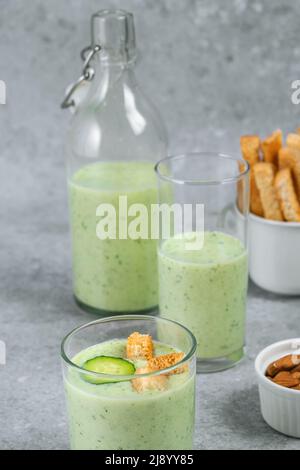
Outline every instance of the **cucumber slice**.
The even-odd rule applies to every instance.
[[[103,356],[98,356],[94,358],[85,362],[83,368],[89,371],[111,375],[133,375],[136,369],[134,364],[122,358],[117,357]],[[83,376],[84,380],[90,383],[98,385],[106,383],[110,383],[119,382],[115,378],[111,380],[107,378],[103,379],[92,376],[87,374]]]

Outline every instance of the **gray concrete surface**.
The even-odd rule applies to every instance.
[[[60,111],[59,106],[65,86],[77,76],[80,68],[79,50],[89,42],[89,17],[92,12],[105,7],[121,6],[135,12],[139,47],[143,57],[138,68],[140,80],[161,110],[168,127],[172,151],[203,149],[237,152],[239,135],[244,132],[269,132],[278,127],[289,131],[300,125],[300,108],[290,103],[290,81],[300,79],[299,12],[300,0],[198,0],[96,0],[0,0],[0,79],[6,80],[8,91],[8,105],[0,107],[0,195],[0,338],[7,343],[7,366],[0,366],[0,449],[63,449],[68,447],[67,428],[59,359],[60,340],[71,328],[92,318],[75,307],[72,299],[63,142],[70,115]],[[300,298],[277,297],[250,286],[248,309],[248,355],[246,360],[233,370],[218,374],[198,377],[196,449],[300,449],[300,442],[274,432],[263,421],[260,415],[256,383],[253,371],[253,359],[263,347],[277,340],[299,335]]]

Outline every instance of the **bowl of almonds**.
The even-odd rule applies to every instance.
[[[300,338],[297,338],[278,342],[264,349],[256,358],[255,367],[256,373],[258,380],[261,409],[264,420],[274,429],[284,434],[298,438],[300,438]]]
[[[241,150],[243,157],[248,163],[250,167],[250,205],[249,228],[249,270],[251,279],[259,286],[264,289],[281,295],[300,295],[300,129],[284,137],[281,130],[274,131],[271,135],[263,139],[256,135],[243,135],[240,140]]]

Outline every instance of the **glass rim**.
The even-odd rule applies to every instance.
[[[148,315],[137,315],[133,314],[131,315],[118,315],[102,318],[80,325],[69,332],[63,339],[61,343],[61,358],[66,364],[81,373],[90,375],[96,378],[120,381],[127,381],[136,378],[150,377],[160,375],[174,370],[183,365],[187,362],[196,354],[197,342],[195,337],[191,331],[183,325],[175,321],[163,317],[159,317]],[[174,324],[178,326],[187,333],[191,340],[192,345],[188,353],[178,362],[175,365],[162,369],[143,374],[121,375],[105,374],[92,371],[88,371],[74,363],[68,356],[65,351],[66,344],[71,337],[78,332],[96,324],[107,323],[113,321],[138,320],[148,320],[162,321]]]
[[[97,11],[93,14],[92,15],[92,19],[95,18],[100,18],[105,17],[109,15],[117,15],[122,18],[131,17],[133,18],[134,17],[133,13],[121,8],[104,8]]]
[[[205,151],[199,152],[191,152],[178,154],[169,156],[162,159],[156,163],[155,167],[155,171],[158,177],[168,182],[183,185],[193,185],[198,186],[219,185],[231,183],[235,183],[239,181],[244,178],[248,174],[250,170],[250,166],[247,161],[242,158],[238,158],[227,154],[217,152]],[[220,179],[184,179],[176,178],[162,174],[160,170],[161,165],[165,163],[186,158],[193,157],[203,157],[205,156],[209,156],[212,158],[235,161],[245,165],[245,170],[239,172],[237,175]]]

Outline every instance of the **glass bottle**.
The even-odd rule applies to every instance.
[[[153,311],[157,304],[157,241],[149,239],[130,239],[118,234],[122,216],[119,209],[120,196],[126,197],[128,207],[136,203],[143,204],[148,208],[158,200],[154,164],[167,153],[167,142],[165,128],[157,112],[141,91],[135,79],[134,70],[137,56],[133,15],[121,10],[103,10],[92,16],[92,49],[97,45],[102,49],[93,55],[93,78],[84,89],[84,97],[76,106],[69,135],[67,163],[72,246],[73,285],[76,302],[84,309],[100,314]],[[111,236],[105,239],[99,236],[97,227],[104,214],[100,208],[105,204],[111,206],[116,216],[116,237]]]

